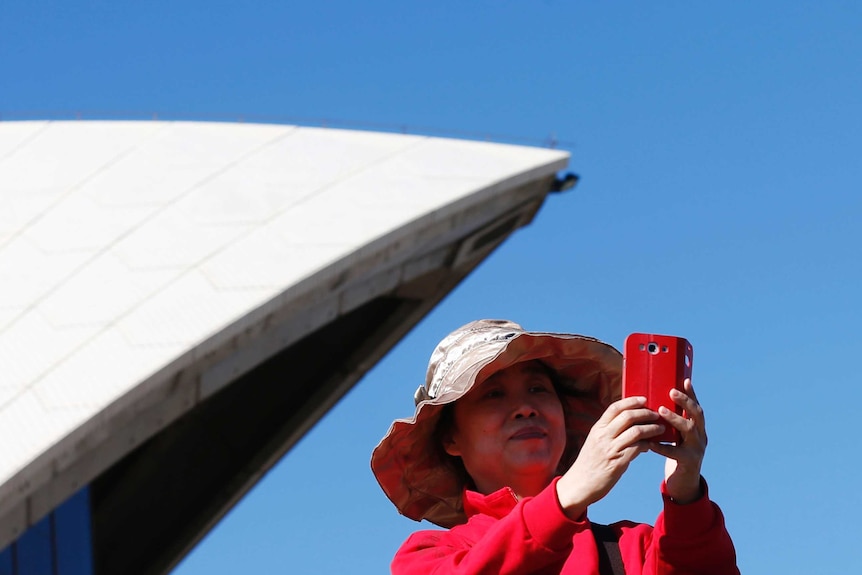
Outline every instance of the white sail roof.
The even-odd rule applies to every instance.
[[[544,200],[528,184],[550,180],[567,163],[568,154],[555,150],[408,135],[274,125],[173,122],[67,122],[25,121],[0,123],[0,438],[0,543],[8,541],[136,445],[276,351],[332,319],[438,265],[458,266],[458,261],[442,262],[447,243],[492,223],[524,203],[534,202],[522,226]]]

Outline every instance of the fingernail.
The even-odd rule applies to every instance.
[[[659,414],[664,416],[669,414],[671,412],[670,411],[667,407],[663,406],[660,406],[659,409]]]

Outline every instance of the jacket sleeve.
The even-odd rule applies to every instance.
[[[444,574],[460,575],[493,573],[503,575],[517,575],[533,572],[549,564],[563,562],[572,549],[572,538],[576,532],[589,529],[588,521],[572,521],[565,516],[557,500],[556,480],[535,497],[522,499],[509,514],[499,520],[483,515],[472,518],[470,522],[447,531],[421,531],[412,535],[397,552],[391,566],[393,575]]]
[[[664,500],[664,509],[657,519],[651,540],[646,551],[644,575],[739,575],[734,546],[726,529],[723,514],[717,505],[709,499],[705,481],[702,480],[704,495],[697,501],[683,505],[675,504],[667,494],[662,483],[662,496]]]

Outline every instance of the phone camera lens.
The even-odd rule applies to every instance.
[[[647,346],[647,351],[651,354],[656,355],[659,351],[659,345],[653,342],[650,342]]]

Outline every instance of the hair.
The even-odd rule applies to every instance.
[[[543,362],[539,360],[531,360],[536,363],[549,378],[557,395],[560,399],[569,392],[563,384],[559,373]]]
[[[454,424],[454,409],[455,401],[441,406],[440,414],[432,436],[436,451],[436,454],[441,463],[447,467],[460,479],[462,484],[468,487],[475,487],[474,483],[462,461],[461,457],[450,455],[445,448],[445,444],[453,430]]]

